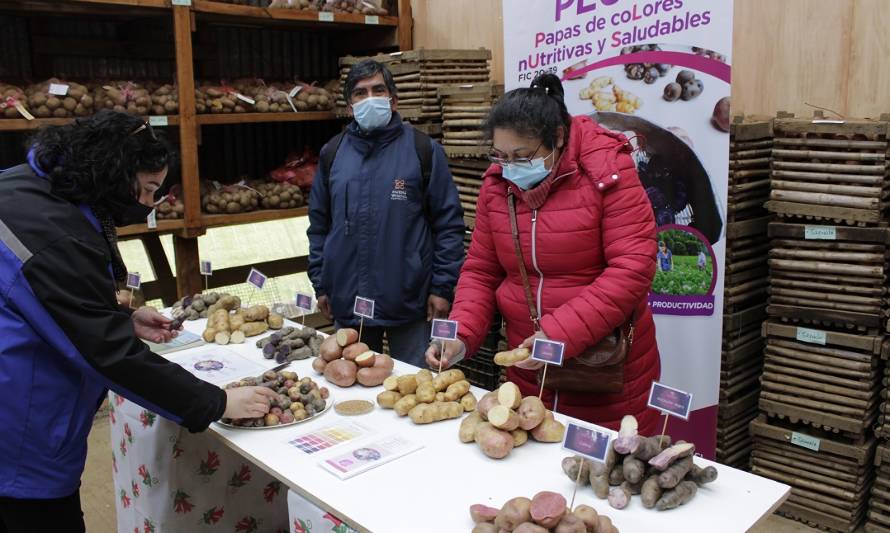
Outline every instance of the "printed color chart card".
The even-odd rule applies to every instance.
[[[399,458],[423,448],[423,445],[410,441],[399,436],[392,435],[385,438],[356,447],[349,451],[318,463],[321,467],[335,475],[342,480],[348,479],[393,460]]]
[[[329,449],[339,445],[365,436],[371,433],[371,430],[359,424],[343,422],[335,424],[300,435],[293,439],[287,440],[289,444],[309,455]]]

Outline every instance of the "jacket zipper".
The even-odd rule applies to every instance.
[[[536,257],[536,226],[538,209],[534,209],[532,212],[531,225],[531,249],[532,263],[539,277],[539,281],[537,290],[536,301],[537,313],[540,318],[542,315],[542,294],[544,279],[543,274],[538,265]]]
[[[345,235],[348,236],[350,235],[349,206],[348,197],[349,186],[349,182],[347,182],[345,190],[345,207],[344,211],[345,215]]]

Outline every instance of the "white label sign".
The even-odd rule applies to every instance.
[[[807,225],[805,228],[805,240],[837,240],[836,226],[817,226]]]
[[[244,95],[240,93],[236,93],[235,95],[237,99],[241,100],[242,101],[251,105],[255,105],[256,101],[255,100]]]
[[[330,12],[319,12],[318,15],[318,20],[324,22],[334,22],[334,14]]]
[[[192,4],[191,0],[172,0],[171,2],[173,6],[181,6],[190,7]]]
[[[825,345],[827,336],[825,331],[806,328],[798,327],[796,333],[796,339],[801,342],[813,344]]]
[[[156,209],[153,209],[147,218],[147,225],[148,229],[156,229],[157,227],[157,214]]]
[[[381,22],[379,20],[379,16],[365,16],[365,24],[377,25]]]
[[[65,84],[59,84],[51,83],[48,92],[53,95],[60,96],[66,96],[69,89],[69,85]]]
[[[793,431],[791,439],[792,444],[818,452],[819,451],[821,442],[819,438],[814,437],[800,433],[794,432]]]
[[[153,127],[164,127],[168,126],[169,122],[167,116],[150,116],[149,119],[149,125]]]

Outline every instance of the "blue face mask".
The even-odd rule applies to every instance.
[[[372,131],[388,125],[392,117],[391,99],[387,97],[369,97],[353,105],[353,112],[355,120],[363,131]]]
[[[543,158],[539,158],[532,160],[530,166],[505,163],[502,167],[502,176],[509,181],[525,191],[534,187],[545,179],[551,171],[545,168],[545,161],[551,157],[554,152],[551,152],[551,154]]]

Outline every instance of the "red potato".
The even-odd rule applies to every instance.
[[[530,509],[531,516],[535,523],[545,528],[550,529],[556,527],[566,513],[566,507],[567,503],[564,497],[558,493],[547,491],[541,491],[532,498]]]
[[[489,410],[488,415],[488,421],[495,427],[507,431],[513,431],[519,427],[519,417],[515,412],[503,405],[497,405]]]
[[[361,368],[368,368],[373,367],[376,360],[376,354],[372,351],[366,351],[354,358],[354,362]],[[345,349],[344,351],[344,358],[348,360],[350,358],[345,356]],[[361,344],[359,344],[351,346],[357,346]]]
[[[367,387],[374,387],[382,385],[385,380],[389,375],[389,371],[385,369],[371,367],[373,368],[359,368],[356,375],[357,380],[360,385]]]
[[[561,423],[556,421],[551,411],[547,411],[544,419],[539,426],[535,427],[531,431],[532,438],[539,442],[552,443],[561,442],[563,438],[565,430],[565,426]]]
[[[491,391],[483,396],[482,399],[477,402],[476,408],[483,420],[487,420],[487,416],[490,409],[498,404],[498,398],[497,391]]]
[[[518,409],[519,421],[519,427],[525,430],[529,431],[540,425],[546,415],[547,410],[542,401],[536,395],[523,398]]]
[[[358,342],[359,336],[358,331],[354,329],[350,328],[344,328],[338,330],[335,335],[337,344],[342,348],[352,344]]]
[[[573,514],[566,514],[559,523],[554,530],[555,533],[587,533],[588,529],[584,521],[580,518]]]
[[[497,429],[489,423],[485,422],[476,425],[475,441],[486,456],[495,459],[501,459],[507,456],[511,452],[514,447],[515,443],[514,437],[511,433]]]
[[[374,363],[373,368],[383,368],[391,373],[394,368],[394,362],[392,358],[388,355],[384,354],[376,354]]]
[[[513,531],[521,524],[531,521],[531,515],[530,511],[531,503],[530,499],[523,497],[518,497],[510,500],[502,507],[495,520],[495,525],[502,530],[508,531]]]
[[[493,522],[496,518],[499,512],[499,509],[494,508],[480,504],[475,504],[470,507],[470,515],[474,523],[487,522]]]
[[[540,526],[534,523],[530,522],[525,522],[513,529],[513,533],[549,533],[549,529]]]
[[[594,508],[586,505],[578,505],[571,513],[581,519],[589,530],[594,531],[598,521],[598,514]]]
[[[342,349],[338,344],[335,336],[328,336],[322,343],[319,349],[319,354],[325,361],[329,362],[338,359],[342,357]]]
[[[488,522],[482,522],[476,524],[470,533],[499,533],[500,529],[492,523]]]
[[[522,400],[522,395],[517,385],[511,382],[507,382],[500,386],[497,392],[498,398],[498,403],[511,409],[516,409],[519,407]]]
[[[325,368],[328,363],[322,357],[318,357],[313,361],[312,366],[313,370],[320,374],[323,374]]]
[[[338,359],[328,363],[324,370],[324,377],[330,382],[341,387],[350,387],[356,382],[357,376],[357,367],[354,362],[342,359]]]
[[[367,344],[359,342],[348,345],[342,349],[342,357],[347,360],[354,361],[358,356],[363,354],[369,351],[370,349]]]

